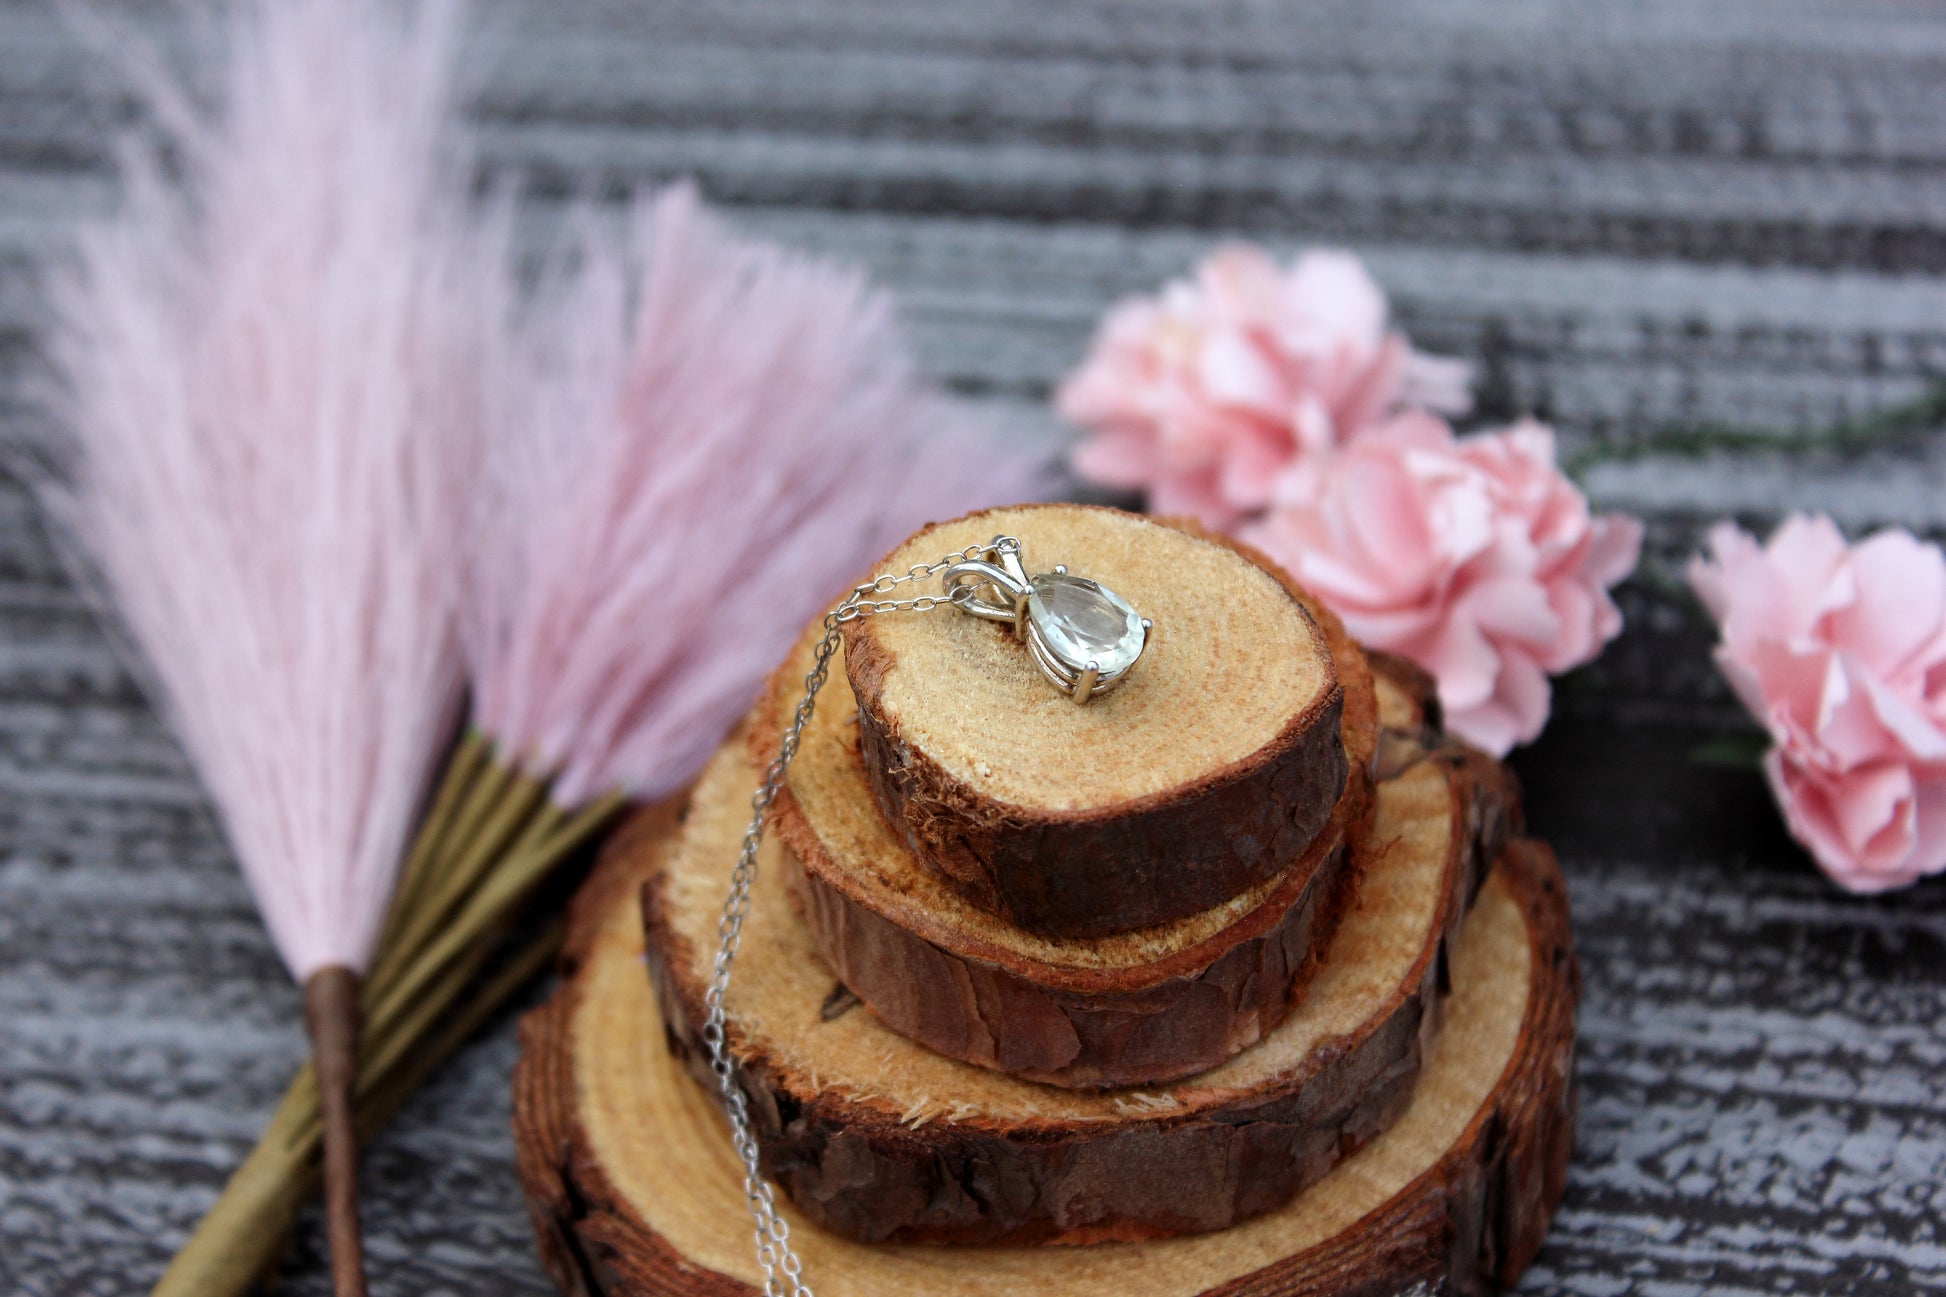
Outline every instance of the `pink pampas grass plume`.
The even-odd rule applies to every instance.
[[[55,281],[49,343],[56,413],[73,438],[72,479],[48,494],[212,800],[282,958],[304,986],[327,1121],[327,1191],[339,1292],[362,1291],[347,1090],[356,1038],[358,977],[370,960],[413,814],[453,717],[461,681],[455,629],[457,550],[471,416],[462,364],[468,347],[455,299],[454,179],[445,135],[455,10],[445,3],[402,8],[372,0],[285,0],[223,9],[219,34],[226,57],[216,109],[207,112],[147,54],[116,42],[167,142],[124,141],[119,213],[80,233],[77,258]]]
[[[870,560],[922,522],[1044,490],[1043,466],[1002,455],[991,434],[920,380],[888,299],[856,272],[733,234],[686,185],[631,203],[619,230],[581,212],[576,267],[555,266],[486,368],[489,439],[465,631],[477,726],[528,774],[552,779],[554,800],[568,807],[616,789],[647,800],[668,794],[694,776],[804,624],[834,601]]]
[[[473,693],[471,729],[451,760],[423,840],[425,869],[409,869],[401,891],[399,927],[373,977],[389,986],[378,1011],[425,991],[448,963],[467,958],[628,802],[664,799],[694,778],[804,624],[839,597],[869,560],[923,521],[996,500],[1029,496],[1046,483],[1048,466],[1002,454],[992,434],[919,378],[888,299],[856,272],[733,234],[686,185],[628,203],[619,220],[580,205],[568,213],[566,246],[544,259],[533,293],[517,301],[511,271],[496,277],[478,402],[486,426],[480,486],[470,524],[462,635]],[[512,208],[501,203],[484,225],[477,265],[512,266]]]

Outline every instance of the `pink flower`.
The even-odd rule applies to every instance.
[[[1793,834],[1836,882],[1852,891],[1869,892],[1904,886],[1946,867],[1946,557],[1902,529],[1886,530],[1849,548],[1837,527],[1826,517],[1791,516],[1764,546],[1730,523],[1709,532],[1710,558],[1691,562],[1691,583],[1720,625],[1717,663],[1774,742],[1764,767]]]
[[[1204,260],[1192,279],[1172,282],[1156,297],[1131,298],[1110,310],[1088,357],[1061,387],[1056,400],[1062,416],[1094,432],[1074,453],[1079,474],[1107,486],[1148,491],[1152,511],[1191,514],[1212,527],[1228,528],[1272,502],[1282,478],[1307,452],[1332,449],[1409,403],[1460,414],[1469,406],[1467,364],[1413,353],[1402,334],[1387,329],[1388,301],[1355,256],[1337,250],[1309,250],[1286,269],[1257,247],[1232,244]]]
[[[1291,487],[1263,519],[1242,532],[1333,608],[1361,641],[1416,661],[1435,676],[1450,729],[1497,756],[1539,734],[1550,710],[1549,676],[1588,661],[1620,630],[1621,616],[1606,591],[1633,570],[1641,544],[1640,523],[1622,516],[1591,517],[1585,498],[1556,467],[1552,429],[1530,420],[1504,430],[1456,438],[1445,421],[1410,412],[1364,434]]]

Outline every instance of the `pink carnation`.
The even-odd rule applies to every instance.
[[[1641,544],[1640,523],[1622,516],[1591,517],[1585,498],[1556,467],[1552,430],[1531,420],[1501,431],[1456,438],[1445,421],[1411,412],[1367,433],[1322,463],[1243,536],[1269,553],[1341,616],[1351,631],[1368,645],[1407,656],[1434,674],[1450,729],[1497,756],[1539,734],[1550,710],[1549,676],[1588,661],[1619,631],[1622,617],[1606,591],[1633,570]]]
[[[1458,414],[1469,406],[1467,364],[1415,354],[1399,332],[1387,330],[1388,301],[1357,258],[1343,251],[1309,250],[1286,269],[1257,247],[1236,244],[1219,250],[1200,265],[1192,279],[1173,282],[1157,297],[1135,297],[1113,308],[1099,329],[1090,354],[1057,394],[1061,415],[1094,433],[1075,450],[1074,465],[1082,476],[1105,486],[1148,491],[1151,510],[1193,515],[1212,527],[1228,528],[1271,502],[1282,478],[1307,452],[1332,449],[1409,403]]]
[[[1883,531],[1850,548],[1829,518],[1792,516],[1763,545],[1730,523],[1718,524],[1709,535],[1711,558],[1693,561],[1689,579],[1721,627],[1716,659],[1732,686],[1775,741],[1764,765],[1794,835],[1837,883],[1856,892],[1902,887],[1946,867],[1946,558],[1902,529]]]

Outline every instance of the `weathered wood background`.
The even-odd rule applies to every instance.
[[[1580,1145],[1566,1206],[1525,1288],[1536,1293],[1903,1292],[1946,1288],[1946,882],[1875,901],[1838,895],[1786,840],[1754,774],[1692,763],[1695,745],[1738,724],[1672,576],[1709,516],[1826,507],[1850,527],[1946,524],[1946,448],[1935,427],[1907,428],[1864,450],[1654,452],[1684,431],[1724,423],[1788,437],[1913,397],[1946,368],[1946,12],[1887,0],[1205,4],[1191,0],[1007,1],[738,0],[575,7],[533,0],[487,10],[474,113],[491,162],[532,169],[544,202],[594,177],[613,187],[689,171],[765,233],[866,262],[904,293],[927,360],[952,385],[1015,423],[1024,449],[1059,437],[1043,401],[1107,302],[1176,272],[1220,235],[1349,244],[1368,257],[1421,345],[1477,360],[1487,414],[1533,411],[1556,421],[1599,501],[1648,515],[1652,564],[1627,594],[1632,628],[1599,667],[1568,683],[1555,727],[1522,761],[1538,824],[1564,847],[1585,971]],[[143,1292],[251,1141],[300,1052],[297,1004],[186,768],[75,598],[19,485],[0,479],[0,1291],[67,1296]],[[506,1133],[512,1022],[506,1018],[444,1071],[377,1144],[367,1164],[367,1224],[378,1293],[541,1293]],[[43,4],[0,3],[0,341],[9,440],[39,435],[19,398],[33,311],[22,271],[111,196],[103,143],[129,108]],[[314,1221],[286,1270],[291,1292],[326,1291]]]

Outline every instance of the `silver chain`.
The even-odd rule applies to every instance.
[[[702,1033],[744,1170],[744,1193],[753,1224],[757,1260],[765,1276],[765,1297],[814,1297],[803,1277],[801,1261],[790,1245],[788,1225],[776,1211],[773,1189],[761,1172],[759,1146],[751,1123],[746,1096],[736,1080],[737,1067],[727,1042],[725,1000],[731,967],[739,948],[758,870],[757,858],[767,817],[814,712],[816,696],[826,682],[844,624],[867,617],[901,611],[923,612],[964,603],[972,597],[972,587],[961,585],[949,595],[885,598],[901,585],[929,579],[957,563],[989,555],[1018,554],[1019,539],[1005,535],[985,544],[971,545],[932,564],[916,564],[902,575],[885,574],[858,586],[822,619],[823,632],[804,682],[804,693],[752,800],[753,816],[744,836],[718,926],[718,944],[705,1000],[707,1012]]]

